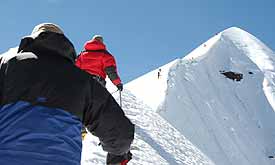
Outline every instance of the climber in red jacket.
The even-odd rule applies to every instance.
[[[122,91],[123,89],[123,85],[117,71],[116,63],[114,57],[108,52],[104,43],[103,42],[103,37],[100,35],[95,35],[90,41],[86,42],[84,47],[84,51],[81,52],[76,61],[76,66],[77,66],[81,69],[91,74],[93,78],[97,80],[98,82],[104,86],[106,85],[106,81],[105,80],[107,74],[110,80],[111,80],[113,84],[117,86],[118,90]]]

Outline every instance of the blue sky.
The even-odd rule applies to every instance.
[[[81,51],[84,43],[88,40],[95,34],[100,34],[104,36],[106,44],[109,50],[116,58],[120,75],[122,79],[125,83],[136,78],[141,75],[159,67],[173,60],[184,56],[216,33],[233,26],[239,27],[254,35],[268,45],[271,49],[275,50],[275,0],[269,0],[169,0],[140,0],[136,1],[126,0],[81,0],[71,2],[67,0],[5,0],[1,2],[0,11],[1,28],[0,33],[1,38],[0,43],[0,53],[6,52],[9,48],[17,46],[20,42],[20,38],[30,33],[35,25],[44,22],[52,22],[61,26],[65,33],[75,46],[77,53]]]

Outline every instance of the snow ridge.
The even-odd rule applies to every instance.
[[[274,109],[275,105],[274,96],[275,86],[274,75],[274,52],[254,36],[236,27],[232,27],[214,35],[214,36],[183,58],[172,62],[172,65],[166,65],[158,67],[165,71],[166,76],[157,80],[157,69],[127,84],[126,87],[134,95],[150,107],[153,111],[158,113],[172,125],[187,139],[216,164],[227,165],[233,165],[238,164],[247,165],[270,164],[275,163],[267,157],[275,154],[275,116]],[[242,76],[242,80],[238,81],[229,79],[222,74],[227,72],[236,73]],[[144,83],[149,88],[144,89]],[[151,99],[147,99],[149,95]],[[159,99],[161,95],[163,99]]]
[[[250,165],[267,164],[273,164],[266,156],[275,152],[274,139],[275,125],[274,104],[268,95],[270,91],[274,91],[274,79],[269,78],[274,74],[274,53],[256,38],[248,33],[238,28],[230,28],[215,36],[211,39],[185,57],[170,69],[167,95],[165,102],[166,111],[160,113],[166,119],[212,160],[217,164],[229,165],[234,164]],[[231,71],[243,74],[243,80],[239,82],[233,81],[224,77],[220,72],[222,71]],[[269,90],[264,90],[267,88],[266,84],[268,84]],[[208,50],[202,51],[203,47]]]
[[[171,165],[169,164],[178,165],[196,165],[200,164],[211,165],[214,163],[199,150],[178,131],[168,123],[161,117],[150,108],[137,98],[128,91],[124,91],[122,96],[123,102],[123,108],[126,114],[136,126],[136,130],[135,139],[131,151],[133,154],[133,160],[131,160],[129,164],[142,165],[153,165],[157,164],[162,165]],[[95,152],[95,145],[98,144],[97,139],[89,135],[85,141],[83,142],[84,144],[82,159],[82,164],[85,165],[90,163],[104,164],[104,157],[106,153],[99,150]],[[118,94],[115,92],[114,96],[119,102]],[[99,155],[98,153],[102,153]],[[85,154],[89,153],[89,155]]]

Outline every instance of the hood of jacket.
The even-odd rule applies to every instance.
[[[18,50],[18,52],[31,52],[39,56],[40,52],[49,52],[49,54],[56,54],[61,56],[69,60],[73,63],[75,62],[76,57],[76,53],[75,49],[73,45],[67,37],[63,34],[56,33],[52,32],[43,32],[37,35],[32,35],[24,37],[21,41]]]
[[[86,50],[106,50],[106,48],[105,44],[99,41],[95,40],[91,40],[91,41],[86,42],[84,48]]]

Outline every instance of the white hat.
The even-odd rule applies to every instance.
[[[43,23],[41,24],[40,24],[34,27],[33,31],[32,31],[31,35],[38,34],[40,34],[42,32],[52,32],[61,34],[65,34],[64,33],[58,25],[51,23]]]
[[[103,42],[103,37],[100,35],[94,35],[92,39],[92,40],[96,40],[102,42]]]

